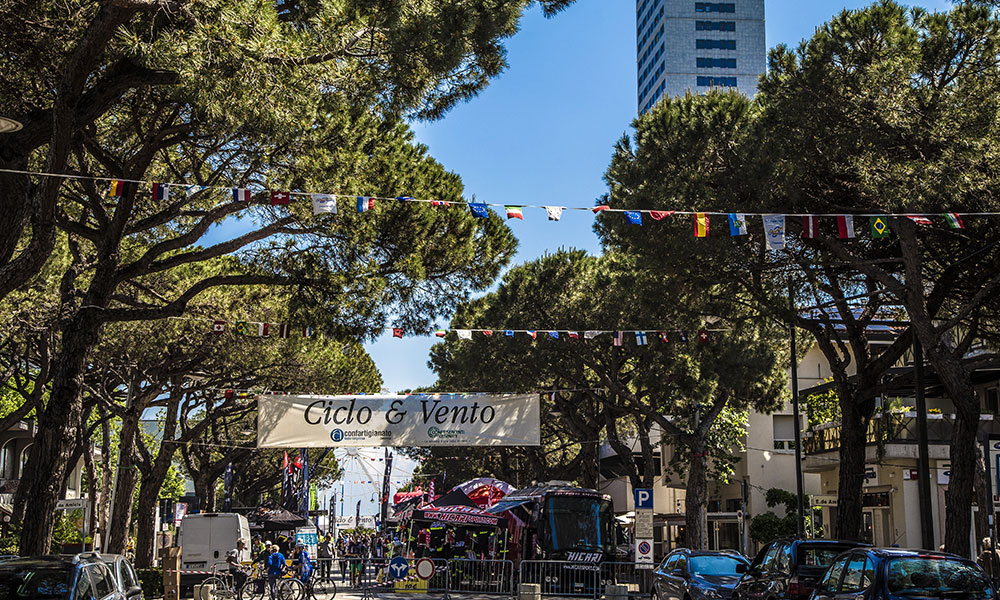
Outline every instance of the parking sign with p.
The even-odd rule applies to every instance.
[[[653,498],[652,489],[644,488],[636,488],[634,491],[634,508],[638,510],[641,509],[653,509]]]

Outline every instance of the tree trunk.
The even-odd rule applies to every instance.
[[[111,515],[106,546],[108,553],[123,554],[127,546],[130,527],[132,521],[135,490],[137,486],[138,476],[136,465],[136,454],[135,443],[142,443],[138,438],[139,417],[142,410],[133,410],[131,406],[124,418],[120,435],[119,454],[114,491],[114,496],[111,500]]]
[[[105,409],[101,408],[102,420],[102,440],[101,445],[103,462],[101,480],[101,501],[99,505],[99,528],[101,535],[102,549],[104,549],[109,527],[109,513],[108,508],[112,487],[112,471],[110,459],[111,455],[111,417]]]
[[[685,535],[687,547],[695,550],[707,548],[707,533],[704,529],[702,516],[707,507],[707,457],[705,439],[696,437],[689,441],[687,445],[691,454],[689,471],[686,485],[685,508]]]
[[[56,503],[60,498],[76,443],[77,431],[81,423],[82,411],[82,382],[89,351],[97,342],[100,322],[88,312],[81,312],[64,328],[62,336],[62,351],[56,361],[51,393],[45,409],[39,410],[38,429],[15,501],[15,509],[22,525],[20,540],[20,554],[25,555],[48,554],[55,521]],[[30,498],[31,510],[25,510]]]
[[[950,448],[951,475],[946,493],[945,551],[965,557],[970,557],[971,509],[974,499],[973,490],[977,457],[978,405],[975,405],[975,420],[962,415],[962,412],[969,412],[970,406],[965,411],[957,410]]]
[[[853,540],[860,540],[862,535],[863,506],[862,502],[865,464],[867,433],[869,420],[854,397],[841,397],[839,402],[841,409],[841,430],[839,454],[840,466],[838,482],[837,517],[833,533],[834,539]]]
[[[158,472],[149,477],[144,477],[139,492],[137,507],[136,536],[135,555],[134,560],[136,568],[148,568],[152,566],[155,549],[156,527],[155,516],[159,493],[166,475],[165,469],[161,477]]]

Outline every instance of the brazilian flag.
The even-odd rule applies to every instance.
[[[880,239],[888,236],[889,228],[886,218],[881,216],[874,216],[870,218],[871,230],[871,235],[873,239]]]

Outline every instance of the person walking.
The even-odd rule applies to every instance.
[[[338,538],[336,545],[336,553],[339,560],[339,566],[341,577],[341,583],[345,582],[348,569],[347,549],[348,547],[349,537],[343,535]]]
[[[992,541],[990,537],[987,537],[982,540],[983,549],[977,559],[977,563],[992,580],[996,579],[1000,572],[1000,550],[994,550],[992,546]]]
[[[286,568],[285,556],[280,552],[278,544],[271,544],[270,551],[266,562],[267,572],[267,579],[271,600],[275,600],[276,596],[276,587],[277,581],[283,574]]]
[[[328,580],[332,578],[332,569],[331,567],[334,554],[334,546],[332,537],[328,532],[319,543],[317,551],[318,565],[319,574],[320,578]]]

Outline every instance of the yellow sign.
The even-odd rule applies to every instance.
[[[413,593],[422,592],[426,593],[428,589],[428,581],[416,579],[415,580],[401,581],[397,581],[394,586],[395,592]]]

